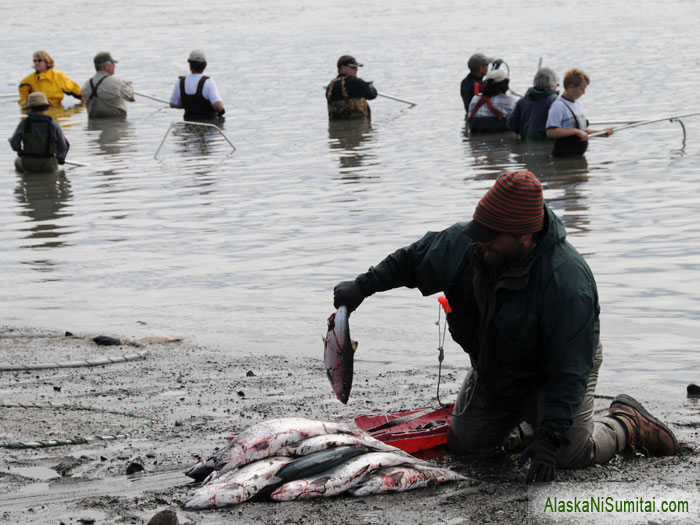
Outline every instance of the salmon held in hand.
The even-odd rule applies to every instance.
[[[328,332],[324,340],[324,361],[328,378],[337,397],[343,404],[347,404],[352,386],[354,353],[357,347],[357,342],[350,339],[349,326],[349,313],[346,306],[341,306],[328,318]]]

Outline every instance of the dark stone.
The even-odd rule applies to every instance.
[[[51,468],[54,470],[60,475],[64,477],[69,476],[72,469],[82,464],[84,462],[79,459],[75,458],[67,458]]]
[[[245,397],[245,394],[242,390],[237,392],[237,395],[241,397]]]
[[[155,514],[147,523],[147,525],[179,525],[179,523],[176,512],[171,509],[165,509]]]
[[[690,383],[687,387],[687,396],[695,398],[696,397],[700,397],[700,386]]]
[[[134,462],[133,462],[127,467],[126,471],[126,474],[129,475],[135,474],[135,473],[144,471],[144,466],[138,463]]]
[[[66,337],[72,337],[74,334],[72,332],[68,331],[66,331],[65,334]]]
[[[96,336],[93,340],[97,345],[104,346],[117,345],[121,345],[121,339],[114,338],[107,336],[99,335],[101,336]]]
[[[253,372],[253,371],[249,370],[246,374],[247,377],[253,377],[257,375]]]

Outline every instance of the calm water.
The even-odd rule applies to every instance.
[[[4,93],[11,93],[29,71],[34,49],[49,49],[60,69],[82,85],[92,74],[92,55],[107,48],[119,62],[116,73],[140,92],[168,99],[177,75],[187,73],[186,57],[193,47],[204,48],[227,109],[224,132],[238,150],[231,156],[221,138],[180,133],[167,139],[157,161],[153,157],[171,122],[180,120],[180,112],[138,96],[125,122],[88,122],[84,107],[55,113],[72,145],[68,159],[90,163],[88,168],[66,168],[64,177],[25,177],[14,172],[10,147],[0,149],[1,324],[130,336],[181,335],[233,351],[320,355],[326,317],[332,312],[332,285],[355,275],[425,233],[469,218],[477,201],[501,171],[527,167],[542,177],[548,202],[565,221],[572,242],[587,258],[599,283],[606,362],[600,384],[602,392],[668,390],[682,396],[685,383],[700,381],[698,342],[700,334],[700,117],[687,120],[687,145],[678,124],[658,123],[592,142],[585,159],[553,162],[546,148],[523,149],[512,137],[467,138],[459,89],[471,51],[484,51],[506,59],[515,92],[525,93],[540,60],[561,72],[574,65],[587,69],[593,80],[581,102],[591,120],[669,116],[697,110],[699,10],[693,1],[639,2],[630,10],[605,1],[576,4],[546,0],[526,9],[513,0],[481,9],[464,2],[355,2],[355,7],[319,7],[312,1],[212,2],[207,11],[186,2],[105,2],[98,14],[92,2],[65,3],[53,15],[71,24],[51,24],[49,31],[38,31],[35,21],[20,4],[3,8]],[[435,366],[437,301],[412,290],[396,290],[367,300],[352,318],[353,337],[360,341],[358,358],[388,364]],[[373,122],[328,126],[322,88],[334,75],[337,56],[350,52],[366,65],[360,76],[375,81],[378,90],[419,102],[414,109],[384,98],[372,102]],[[14,101],[0,99],[1,134],[10,137],[21,115]],[[450,341],[445,364],[463,368],[467,356]]]

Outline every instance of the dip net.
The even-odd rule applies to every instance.
[[[222,160],[233,154],[236,148],[226,136],[220,126],[207,122],[185,121],[176,121],[171,123],[154,155],[155,159],[160,161],[187,158],[205,157],[211,160]]]

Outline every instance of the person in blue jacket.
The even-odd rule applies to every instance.
[[[559,77],[555,71],[548,67],[542,67],[536,73],[533,80],[533,85],[516,104],[513,112],[508,119],[508,128],[520,136],[521,140],[528,141],[532,140],[539,141],[549,140],[546,131],[546,126],[549,109],[558,96]]]

